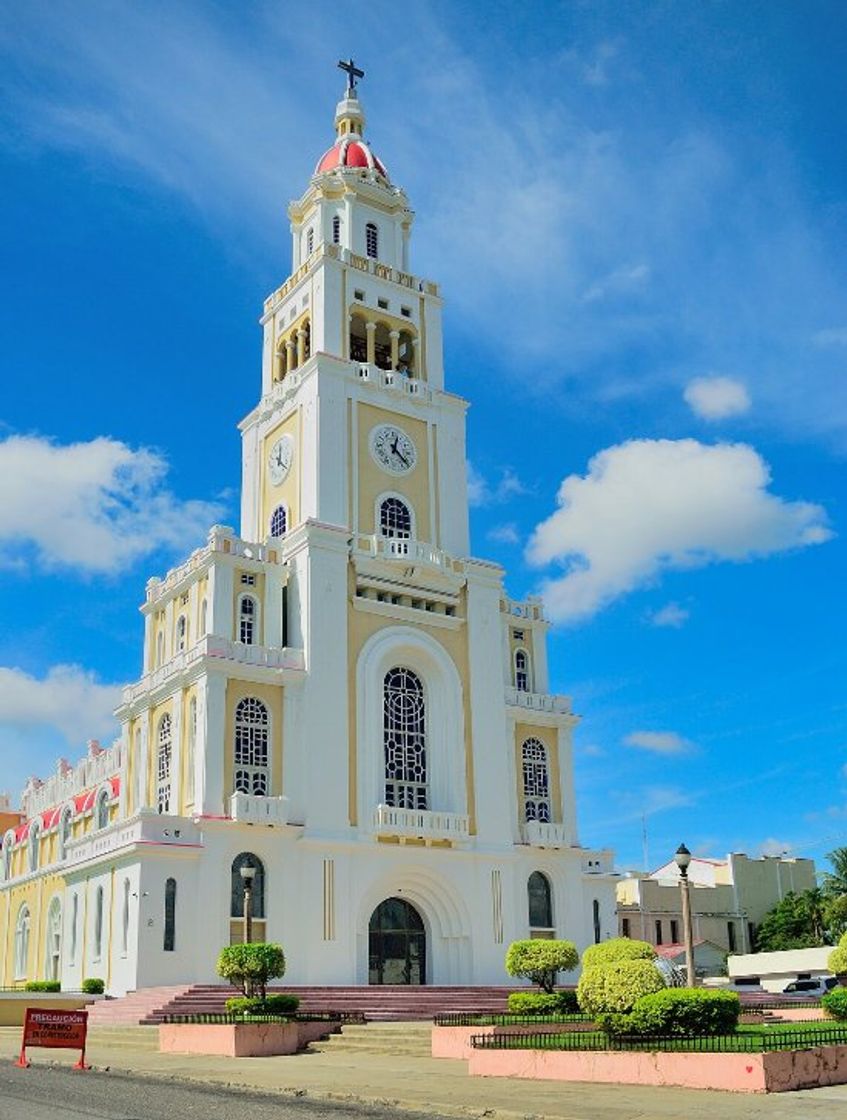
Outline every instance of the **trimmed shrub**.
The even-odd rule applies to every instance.
[[[648,1035],[715,1035],[731,1033],[737,1028],[741,1007],[737,993],[717,990],[669,988],[644,996],[638,1000],[628,1018],[627,1030],[635,1034]]]
[[[835,988],[822,997],[821,1004],[825,1011],[828,1017],[839,1020],[847,1020],[847,988]]]
[[[255,943],[250,943],[230,945],[221,950],[217,963],[218,975],[240,989],[245,997],[259,996],[264,1001],[268,980],[284,976],[286,964],[282,945],[271,943]]]
[[[103,994],[105,990],[105,981],[101,978],[90,977],[82,979],[81,991],[86,994]]]
[[[297,1011],[300,1001],[298,997],[288,994],[278,994],[264,997],[233,997],[226,1001],[226,1009],[230,1014],[241,1015],[282,1015],[291,1014]]]
[[[652,960],[656,958],[656,953],[654,947],[646,942],[623,937],[615,938],[590,946],[583,951],[582,960],[584,969],[626,960],[643,959]]]
[[[665,988],[665,981],[651,960],[641,959],[629,959],[584,969],[577,988],[578,999],[581,1010],[594,1016],[610,1013],[629,1013],[640,998]]]
[[[53,993],[60,992],[61,986],[60,981],[27,981],[23,990],[30,992],[42,992]]]
[[[842,975],[847,973],[847,932],[840,939],[838,945],[830,953],[828,957],[828,967],[831,972],[837,975]]]
[[[519,1015],[554,1015],[573,1014],[579,1012],[579,1007],[575,991],[567,990],[550,993],[542,992],[514,992],[509,994],[507,1004],[509,1013]]]
[[[550,940],[538,938],[534,939],[515,941],[510,945],[505,958],[505,970],[510,976],[523,977],[538,985],[547,993],[553,993],[558,973],[570,971],[577,967],[580,958],[573,942],[562,940]]]

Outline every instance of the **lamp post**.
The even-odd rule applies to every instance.
[[[695,974],[692,923],[690,899],[690,885],[688,875],[688,868],[691,861],[691,854],[685,845],[681,844],[677,850],[674,857],[680,873],[680,885],[682,900],[682,912],[686,958],[687,986],[691,988],[695,987]]]
[[[252,928],[253,924],[252,901],[252,897],[253,879],[257,870],[252,866],[246,865],[242,865],[240,869],[240,874],[242,878],[244,889],[243,911],[244,917],[244,942],[248,943],[252,942]]]

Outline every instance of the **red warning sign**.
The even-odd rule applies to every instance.
[[[80,1060],[73,1068],[86,1069],[85,1054],[88,1012],[73,1010],[57,1010],[26,1008],[21,1050],[18,1065],[27,1068],[30,1064],[25,1054],[28,1047],[61,1048],[79,1049],[81,1053]]]

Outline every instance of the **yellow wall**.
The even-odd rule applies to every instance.
[[[11,884],[0,896],[1,925],[4,985],[8,987],[23,987],[25,980],[16,980],[14,974],[14,954],[15,932],[19,913],[22,906],[27,904],[30,914],[29,948],[26,980],[45,979],[46,953],[45,939],[47,911],[54,894],[64,895],[65,880],[61,875],[47,873],[36,876],[20,884]]]
[[[423,540],[430,539],[429,481],[427,427],[425,422],[366,404],[358,404],[358,445],[359,529],[364,535],[377,532],[375,521],[375,501],[381,493],[389,491],[396,492],[408,500],[413,509],[418,537]],[[418,463],[408,475],[395,475],[380,468],[370,454],[370,434],[375,425],[391,424],[403,429],[415,443]]]
[[[270,522],[273,511],[282,503],[287,509],[288,531],[301,521],[300,504],[300,489],[302,450],[301,427],[301,410],[298,408],[292,412],[266,436],[262,443],[260,451],[261,459],[260,468],[262,484],[261,489],[262,500],[261,507],[261,534],[262,540],[270,531]],[[287,476],[279,486],[273,485],[269,477],[268,460],[271,448],[280,437],[287,434],[293,438],[293,457]]]

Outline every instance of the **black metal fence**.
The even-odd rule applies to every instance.
[[[434,1015],[434,1025],[449,1027],[498,1026],[509,1026],[547,1024],[564,1024],[588,1022],[592,1021],[592,1016],[582,1013],[550,1015],[487,1014],[450,1013]]]
[[[169,1014],[162,1016],[161,1022],[168,1024],[201,1024],[224,1025],[261,1022],[318,1022],[356,1024],[364,1024],[366,1020],[363,1012],[349,1011],[336,1012],[308,1012],[241,1014],[226,1012],[202,1012],[186,1014]]]
[[[471,1043],[475,1049],[527,1049],[569,1051],[687,1051],[709,1053],[727,1053],[731,1052],[756,1053],[775,1051],[805,1049],[827,1045],[847,1045],[847,1024],[840,1026],[835,1025],[820,1030],[756,1032],[711,1036],[696,1035],[640,1036],[609,1036],[600,1031],[565,1033],[531,1032],[499,1033],[472,1036]]]

